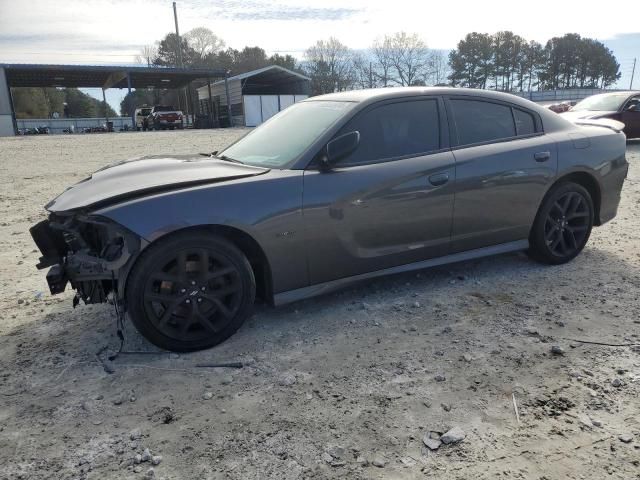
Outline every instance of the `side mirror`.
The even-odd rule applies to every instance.
[[[334,165],[351,153],[358,147],[360,139],[360,133],[357,131],[353,131],[335,138],[327,143],[324,154],[323,154],[320,159],[321,169],[328,170]]]

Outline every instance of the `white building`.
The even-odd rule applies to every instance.
[[[301,74],[279,66],[273,65],[256,70],[229,77],[226,82],[222,80],[197,89],[201,112],[208,115],[212,112],[213,122],[221,126],[228,126],[227,86],[231,107],[231,112],[234,126],[257,126],[288,106],[309,96],[311,84],[311,79]]]

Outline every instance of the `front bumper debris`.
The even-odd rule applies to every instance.
[[[48,220],[43,220],[30,229],[31,236],[42,254],[36,268],[41,269],[50,267],[46,277],[50,292],[55,295],[64,292],[68,283],[77,291],[76,297],[87,303],[100,303],[105,302],[110,292],[117,293],[117,284],[131,258],[140,248],[139,238],[119,225],[98,217],[75,215],[60,216],[52,214]]]

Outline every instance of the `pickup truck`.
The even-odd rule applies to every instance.
[[[146,119],[148,128],[153,130],[166,129],[172,129],[176,128],[181,129],[183,128],[183,113],[171,106],[154,106]]]

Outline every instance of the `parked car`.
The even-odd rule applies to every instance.
[[[142,130],[147,131],[148,127],[147,119],[150,114],[153,108],[144,106],[142,107],[136,108],[135,112],[136,130]]]
[[[592,229],[615,217],[628,167],[621,123],[610,120],[591,121],[598,125],[579,126],[527,100],[503,93],[465,89],[409,87],[337,93],[310,98],[287,108],[221,152],[211,156],[149,157],[108,166],[68,189],[45,206],[51,216],[30,229],[43,256],[37,268],[51,267],[46,277],[52,294],[62,292],[69,281],[84,303],[100,303],[111,297],[147,339],[163,348],[185,352],[212,346],[230,337],[250,314],[256,294],[276,306],[327,292],[359,280],[524,249],[535,259],[548,264],[562,264],[576,257],[586,244]]]
[[[181,129],[183,128],[183,113],[171,106],[154,106],[149,114],[147,118],[147,125],[149,129],[157,130],[162,129],[172,129],[176,128]]]
[[[571,108],[568,112],[563,114],[568,120],[602,119],[607,118],[622,122],[624,125],[624,132],[628,138],[640,138],[640,91],[624,91],[600,94],[591,96],[581,101]]]

